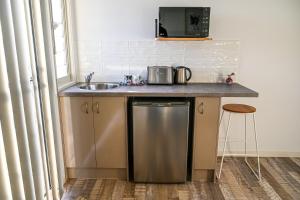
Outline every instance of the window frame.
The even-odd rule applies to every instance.
[[[75,82],[75,77],[76,71],[74,66],[73,68],[73,62],[71,54],[72,50],[70,43],[70,38],[69,23],[71,19],[70,14],[70,9],[69,2],[66,0],[61,0],[61,6],[60,4],[63,13],[62,17],[62,21],[64,29],[64,38],[65,46],[64,44],[65,49],[67,70],[67,75],[63,77],[57,78],[57,70],[56,57],[55,59],[56,53],[56,47],[54,29],[53,13],[52,2],[50,3],[51,19],[52,40],[53,46],[53,51],[55,68],[55,72],[57,83],[58,89],[59,89]]]

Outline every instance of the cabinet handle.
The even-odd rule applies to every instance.
[[[96,106],[97,111],[96,111],[98,115],[100,112],[99,107],[99,103],[97,103]]]
[[[205,103],[201,102],[198,107],[198,111],[200,114],[204,114],[204,104]]]
[[[90,113],[88,111],[88,103],[85,103],[85,110],[86,114]]]

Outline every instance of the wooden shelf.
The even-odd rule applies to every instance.
[[[161,37],[157,37],[159,38],[154,38],[158,41],[201,41],[212,40],[212,38],[171,38]]]

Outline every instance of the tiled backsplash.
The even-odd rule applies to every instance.
[[[146,79],[147,66],[157,65],[176,66],[186,66],[191,68],[193,75],[191,82],[219,82],[223,81],[227,74],[238,71],[239,61],[239,41],[215,41],[210,41],[125,41],[116,41],[112,42],[106,41],[99,42],[83,41],[77,42],[78,52],[78,77],[79,81],[83,81],[86,74],[93,71],[96,73],[92,81],[122,81],[125,74],[131,74],[140,75]]]

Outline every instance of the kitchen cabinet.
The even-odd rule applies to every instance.
[[[126,106],[125,97],[93,97],[94,119],[95,141],[96,151],[97,168],[126,168],[126,160],[127,156],[126,151],[126,115],[125,117]]]
[[[193,179],[197,179],[197,174],[205,172],[208,177],[207,172],[211,172],[209,176],[213,176],[216,166],[218,139],[218,131],[220,107],[220,98],[212,97],[196,97],[195,106],[194,136],[194,141],[193,164],[193,173],[194,175]]]
[[[188,97],[195,98],[195,109],[193,123],[194,125],[192,141],[192,157],[188,156],[189,164],[189,170],[192,180],[213,181],[215,176],[218,139],[218,128],[220,109],[220,99],[223,97],[257,97],[258,93],[239,84],[235,83],[230,86],[218,83],[199,83],[183,85],[157,86],[151,85],[147,85],[139,87],[121,87],[110,89],[94,91],[80,89],[83,83],[78,83],[59,92],[61,111],[61,117],[63,134],[66,169],[66,173],[69,178],[116,178],[124,180],[128,178],[127,159],[127,105],[127,98],[132,97]]]
[[[65,163],[66,167],[73,168],[91,168],[96,167],[95,153],[94,136],[93,120],[92,103],[92,97],[64,97],[60,98],[62,127],[63,127],[63,138],[65,150]]]
[[[60,100],[62,125],[63,129],[63,136],[65,152],[65,163],[67,168],[101,168],[105,169],[122,168],[126,168],[127,153],[126,142],[126,104],[125,97],[61,97]],[[87,174],[91,172],[83,172]],[[97,173],[103,173],[102,171]]]

